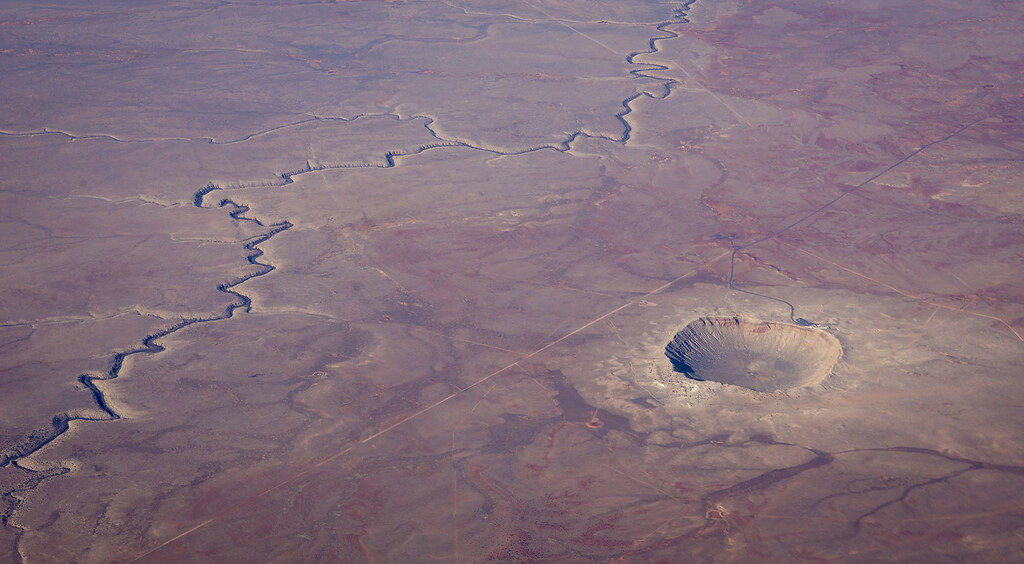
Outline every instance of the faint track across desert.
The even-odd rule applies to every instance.
[[[747,249],[776,238],[780,235],[794,228],[831,207],[848,196],[855,193],[910,160],[930,147],[943,143],[959,135],[980,122],[996,116],[988,115],[969,122],[943,137],[929,142],[919,147],[859,184],[804,214],[797,219],[759,239],[734,248],[731,252],[729,273],[727,281],[727,287],[732,290],[782,303],[789,307],[789,317],[792,322],[804,325],[816,323],[795,319],[795,306],[790,302],[780,298],[740,288],[735,283],[735,262],[737,254]],[[1018,333],[1004,321],[1000,320],[1020,339],[1024,341]]]

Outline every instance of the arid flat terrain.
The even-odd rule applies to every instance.
[[[823,562],[1006,562],[1024,559],[1024,5],[996,0],[721,0],[627,2],[603,0],[264,2],[15,1],[0,7],[0,562]]]

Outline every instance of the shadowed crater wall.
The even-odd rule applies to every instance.
[[[751,321],[728,317],[706,317],[694,321],[681,330],[666,347],[666,354],[677,371],[692,379],[713,381],[739,386],[761,392],[769,392],[817,384],[827,377],[842,354],[841,345],[835,337],[825,331],[781,323]]]

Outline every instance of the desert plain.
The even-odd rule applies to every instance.
[[[0,6],[0,562],[1009,562],[1024,559],[1024,6],[1011,1],[853,0],[233,2],[16,1]],[[805,357],[824,372],[789,377]],[[801,338],[764,338],[781,326]],[[665,353],[680,333],[677,358]]]

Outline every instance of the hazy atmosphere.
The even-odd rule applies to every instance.
[[[0,562],[780,562],[1007,562],[1024,560],[1024,5],[1011,1],[883,0],[462,0],[307,2],[11,0],[0,9]]]

